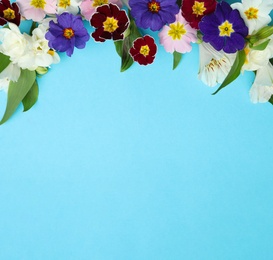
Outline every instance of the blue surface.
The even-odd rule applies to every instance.
[[[63,56],[60,64],[52,66],[52,70],[39,80],[40,94],[38,103],[28,113],[22,113],[20,108],[8,122],[0,127],[0,156],[1,160],[0,189],[0,259],[92,259],[96,260],[161,259],[184,259],[188,260],[211,259],[273,259],[273,171],[273,134],[273,108],[271,104],[255,105],[250,103],[248,93],[254,75],[246,73],[235,82],[215,96],[210,95],[215,89],[208,88],[197,79],[198,65],[197,45],[191,54],[184,55],[182,62],[175,71],[171,71],[172,57],[160,47],[154,64],[143,68],[135,64],[125,73],[119,73],[120,61],[111,42],[100,45],[91,40],[85,50],[76,50],[72,58]],[[5,96],[1,93],[1,106],[3,111]]]

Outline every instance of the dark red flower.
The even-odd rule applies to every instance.
[[[145,65],[150,64],[154,61],[155,55],[157,51],[157,47],[154,40],[155,39],[148,35],[146,35],[146,36],[138,38],[133,42],[133,45],[129,51],[130,55],[132,56],[133,60],[137,62],[141,65]]]
[[[109,3],[111,4],[104,5],[97,7],[96,11],[91,18],[90,22],[92,26],[97,29],[91,34],[95,41],[103,42],[107,39],[122,40],[124,36],[123,33],[128,28],[129,24],[129,20],[127,15],[125,11],[120,9],[117,5]]]
[[[217,1],[215,0],[197,0],[199,1],[193,0],[183,0],[182,3],[182,16],[188,21],[192,28],[199,29],[199,23],[203,17],[204,16],[206,15],[214,12],[216,8]]]
[[[7,22],[11,22],[19,26],[21,18],[21,16],[19,12],[19,8],[17,4],[15,3],[10,4],[9,0],[0,0],[0,24],[1,26],[6,24]]]

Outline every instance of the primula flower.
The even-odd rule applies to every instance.
[[[273,67],[272,65],[269,61],[268,64],[265,66],[257,70],[256,76],[253,84],[250,90],[250,97],[252,102],[255,103],[263,103],[269,101],[269,100],[273,94]]]
[[[49,29],[45,36],[45,37],[49,42],[49,47],[61,52],[65,52],[69,56],[73,55],[74,47],[81,49],[85,47],[86,43],[90,37],[88,33],[83,24],[82,20],[80,16],[76,16],[72,14],[66,13],[62,13],[61,15],[57,15],[57,23],[50,21],[49,25]]]
[[[144,35],[146,36],[138,38],[133,42],[133,45],[129,51],[130,55],[132,56],[133,60],[138,62],[141,65],[145,65],[150,64],[154,61],[155,55],[157,51],[157,47],[153,38],[148,35]]]
[[[17,0],[17,2],[19,6],[21,15],[25,17],[26,19],[31,20],[38,22],[42,20],[47,14],[55,14],[57,6],[56,5],[56,0]]]
[[[205,1],[198,0],[200,1],[192,0],[183,0],[182,3],[182,14],[184,18],[188,21],[192,28],[199,29],[199,23],[205,14],[206,15],[207,15],[215,11],[216,5],[216,0],[203,0]]]
[[[182,13],[180,13],[176,15],[176,20],[174,23],[167,25],[164,26],[162,30],[159,34],[160,40],[160,42],[164,47],[167,52],[173,53],[174,51],[182,53],[189,52],[192,50],[191,42],[196,42],[197,37],[196,36],[196,30],[191,27],[181,14]]]
[[[203,40],[209,43],[218,51],[223,50],[227,53],[234,53],[238,50],[242,50],[245,45],[245,38],[248,33],[248,29],[240,15],[239,10],[233,10],[228,3],[224,2],[218,3],[215,12],[209,15],[203,17],[199,25],[200,30],[203,34]]]
[[[84,0],[80,5],[80,9],[81,13],[84,17],[85,19],[89,21],[94,13],[95,13],[97,7],[98,7],[105,4],[111,4],[109,3],[116,4],[120,9],[122,6],[122,2],[119,0]]]
[[[242,0],[242,3],[235,3],[230,6],[234,9],[237,9],[240,13],[241,17],[244,19],[245,23],[249,29],[249,34],[253,34],[252,33],[257,31],[265,26],[270,23],[271,19],[270,15],[269,14],[272,10],[273,9],[273,5],[272,1],[252,0]]]
[[[128,27],[129,25],[129,20],[127,15],[125,11],[124,10],[120,10],[118,6],[115,5],[110,3],[109,5],[104,5],[97,7],[96,11],[93,15],[90,22],[92,26],[96,28],[92,35],[95,41],[103,42],[107,39],[120,40],[122,40],[124,36],[123,34]]]
[[[203,42],[199,45],[200,64],[198,77],[203,83],[210,87],[212,87],[218,84],[218,83],[222,83],[228,74],[234,62],[235,58],[235,54],[227,54],[222,51],[216,51],[210,44]]]
[[[149,28],[153,31],[157,31],[161,29],[164,25],[175,22],[175,15],[179,12],[179,8],[177,4],[176,5],[176,0],[129,0],[129,5],[131,8],[131,14],[135,20],[137,26],[145,29]]]
[[[9,0],[1,0],[0,3],[0,24],[1,26],[6,24],[7,22],[11,22],[17,24],[15,25],[19,26],[21,18],[21,16],[19,12],[19,8],[17,4],[15,3],[10,4]]]
[[[60,14],[64,12],[73,13],[71,14],[77,15],[79,11],[79,7],[80,3],[78,0],[57,0],[57,13]]]

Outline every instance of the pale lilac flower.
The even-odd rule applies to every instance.
[[[57,8],[56,4],[56,0],[17,0],[17,2],[20,8],[20,12],[26,19],[31,20],[38,22],[42,20],[48,14],[55,14]]]
[[[257,70],[255,79],[253,84],[250,90],[250,98],[253,103],[263,103],[269,101],[269,100],[273,94],[273,67],[272,65],[269,61],[268,64],[265,66]]]
[[[264,0],[242,0],[242,3],[237,2],[232,4],[231,6],[233,9],[237,9],[240,13],[240,14],[243,19],[249,30],[249,35],[253,34],[253,32],[256,32],[263,27],[270,23],[271,19],[269,15],[269,14],[273,8],[273,3],[272,1]]]
[[[197,39],[196,34],[196,29],[193,29],[180,13],[176,15],[176,20],[175,22],[168,25],[163,26],[162,30],[159,34],[160,42],[164,47],[166,51],[172,53],[175,51],[181,53],[183,53],[190,52],[192,48],[191,43],[192,42],[196,42]]]
[[[122,3],[121,0],[83,0],[81,4],[80,5],[80,11],[84,18],[89,21],[94,13],[97,7],[106,4],[111,4],[109,3],[115,4],[120,8],[122,7]]]

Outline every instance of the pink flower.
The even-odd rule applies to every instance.
[[[116,4],[120,9],[122,7],[122,3],[121,0],[83,0],[80,6],[80,10],[82,15],[83,15],[85,19],[89,21],[94,13],[95,13],[96,8],[99,6],[112,3],[112,4]]]
[[[31,19],[36,22],[38,22],[42,20],[47,14],[55,14],[57,9],[56,0],[17,0],[17,4],[19,5],[21,15],[25,17],[27,20],[31,20]]]
[[[176,20],[175,22],[168,25],[165,25],[162,30],[159,34],[160,42],[164,47],[166,51],[172,53],[175,51],[181,53],[190,52],[192,48],[191,43],[192,42],[196,42],[197,38],[196,33],[196,29],[193,29],[180,13],[176,15]]]

